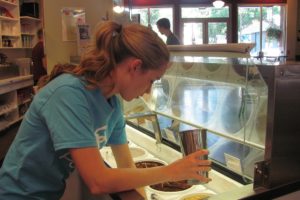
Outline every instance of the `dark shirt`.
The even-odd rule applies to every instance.
[[[180,43],[177,37],[172,33],[173,34],[170,34],[167,38],[166,44],[169,45],[179,45]]]
[[[42,41],[39,41],[34,47],[32,51],[32,60],[33,64],[32,69],[33,79],[36,84],[39,79],[39,78],[47,74],[47,72],[43,66],[43,58],[45,57],[44,50],[44,46]]]

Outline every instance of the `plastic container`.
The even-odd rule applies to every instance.
[[[30,68],[31,62],[31,58],[20,58],[16,59],[16,64],[19,68],[19,75],[22,76],[30,75]]]
[[[135,160],[139,160],[144,159],[147,157],[147,153],[144,149],[137,147],[129,147],[129,149],[133,159]]]

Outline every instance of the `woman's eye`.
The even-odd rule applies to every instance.
[[[157,81],[162,80],[160,78],[156,78],[158,79],[150,80],[150,83],[152,84]]]

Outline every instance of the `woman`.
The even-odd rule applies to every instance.
[[[174,181],[193,178],[206,182],[210,180],[202,176],[197,172],[209,170],[210,161],[198,159],[208,152],[204,150],[194,153],[167,166],[144,169],[136,169],[130,154],[125,133],[125,123],[122,113],[120,103],[116,94],[129,101],[150,91],[152,83],[163,75],[168,66],[169,58],[169,53],[165,45],[154,32],[140,25],[129,25],[125,27],[113,22],[104,22],[96,31],[94,44],[88,52],[82,57],[82,61],[78,67],[58,65],[50,76],[50,81],[38,92],[25,116],[18,133],[7,154],[0,172],[0,199],[47,199],[52,200],[59,199],[64,192],[66,179],[75,168],[93,195],[117,192],[166,181]],[[98,150],[105,145],[110,145],[117,162],[118,168],[114,169],[106,167]]]

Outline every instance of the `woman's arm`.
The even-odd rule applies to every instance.
[[[112,145],[110,146],[117,164],[117,167],[120,168],[135,168],[135,165],[131,154],[130,151],[128,144],[123,144],[121,145]]]
[[[206,171],[210,170],[210,161],[204,160],[200,160],[199,157],[209,153],[205,150],[199,151],[189,155],[167,166],[141,169],[133,168],[119,168],[115,169],[106,167],[100,154],[98,148],[94,147],[84,148],[70,149],[70,152],[76,167],[78,170],[82,178],[90,190],[92,194],[101,194],[112,193],[131,189],[167,181],[175,181],[193,178],[197,179],[203,182],[209,181],[210,180],[198,174],[199,171]]]
[[[114,157],[116,161],[118,169],[119,168],[136,168],[136,167],[131,154],[130,151],[128,144],[123,144],[121,145],[112,145],[110,146],[112,150]],[[146,195],[145,191],[143,187],[136,188],[136,190],[144,197],[146,197]]]

